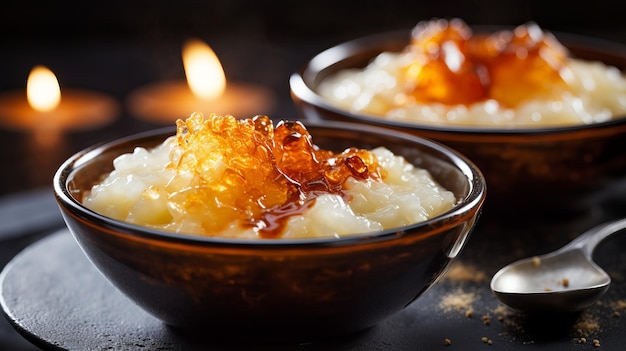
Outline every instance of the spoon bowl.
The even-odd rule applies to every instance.
[[[626,228],[626,218],[600,225],[589,230],[568,244],[556,251],[547,254],[522,259],[512,263],[499,270],[492,278],[490,287],[495,297],[508,306],[518,310],[533,311],[577,312],[590,306],[608,290],[611,282],[610,276],[593,261],[593,252],[597,245],[608,237]]]

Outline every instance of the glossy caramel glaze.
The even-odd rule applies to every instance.
[[[171,166],[176,168],[176,175],[172,182],[187,182],[191,176],[195,185],[170,197],[170,203],[178,207],[187,216],[204,216],[208,213],[216,214],[213,221],[202,221],[205,231],[218,231],[231,222],[238,220],[247,225],[258,227],[261,237],[271,238],[279,236],[285,221],[292,215],[302,214],[315,200],[318,195],[326,193],[338,194],[345,197],[344,184],[347,178],[366,179],[381,179],[380,168],[375,155],[364,149],[349,148],[340,153],[322,149],[313,144],[312,136],[301,122],[279,121],[275,127],[269,116],[259,116],[249,119],[237,119],[231,116],[212,115],[206,119],[200,114],[193,114],[189,119],[177,121],[176,146],[174,150],[177,154]]]
[[[438,19],[418,23],[412,32],[411,42],[407,49],[413,56],[414,60],[404,71],[405,79],[412,84],[407,89],[417,101],[450,105],[460,104],[469,105],[476,102],[492,99],[507,107],[514,107],[537,96],[558,96],[566,87],[568,51],[552,35],[543,31],[534,23],[525,24],[514,29],[498,31],[488,35],[474,35],[469,26],[459,19],[447,20]]]

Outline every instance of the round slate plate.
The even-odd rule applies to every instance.
[[[88,261],[67,229],[62,229],[32,244],[13,258],[0,274],[0,304],[5,315],[13,327],[39,348],[53,350],[263,350],[344,350],[359,351],[382,350],[450,350],[454,346],[469,350],[490,346],[485,343],[490,340],[497,349],[514,350],[527,350],[529,346],[547,350],[570,350],[574,347],[591,347],[593,338],[599,338],[604,350],[622,344],[624,339],[622,318],[611,317],[610,302],[617,298],[621,300],[622,282],[616,282],[605,301],[582,314],[534,317],[508,310],[491,295],[488,288],[488,275],[472,261],[472,250],[466,254],[469,260],[460,264],[461,273],[451,270],[446,277],[411,305],[372,329],[342,338],[286,345],[256,344],[254,340],[213,340],[209,329],[202,335],[190,335],[169,327],[142,310],[115,289]],[[581,330],[583,323],[598,322],[600,329]],[[612,251],[621,251],[623,244],[606,246]],[[579,345],[582,333],[588,336],[587,345]],[[611,267],[622,266],[622,262],[606,263]],[[446,345],[447,338],[452,344]]]

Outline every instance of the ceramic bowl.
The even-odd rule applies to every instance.
[[[384,117],[352,112],[335,106],[318,93],[320,82],[340,70],[351,68],[362,68],[381,52],[399,52],[409,44],[411,30],[402,30],[373,35],[342,43],[321,52],[308,61],[289,78],[292,99],[304,118],[312,121],[331,120],[354,122],[395,129],[437,141],[455,149],[465,155],[479,167],[487,180],[489,192],[485,213],[497,212],[516,216],[520,209],[530,215],[544,211],[551,213],[563,212],[568,213],[584,210],[596,203],[616,184],[626,181],[626,135],[626,116],[618,116],[607,122],[576,126],[516,128],[446,126],[386,119]],[[626,47],[619,44],[576,35],[552,33],[574,56],[588,60],[597,60],[615,66],[624,71],[626,67]]]
[[[82,195],[112,169],[112,160],[120,154],[131,152],[136,146],[151,147],[160,143],[176,131],[168,128],[131,136],[81,151],[68,159],[54,175],[54,191],[67,226],[86,255],[102,274],[135,303],[171,327],[184,331],[200,331],[205,338],[233,337],[239,340],[310,340],[362,330],[373,326],[409,305],[435,283],[463,248],[479,216],[486,194],[484,178],[476,166],[457,152],[439,144],[410,135],[372,127],[339,122],[311,123],[306,125],[318,146],[339,152],[350,146],[368,148],[383,145],[418,166],[428,169],[437,181],[455,194],[459,200],[453,209],[427,221],[390,230],[340,238],[254,240],[215,238],[159,231],[108,218],[88,209],[81,204]]]

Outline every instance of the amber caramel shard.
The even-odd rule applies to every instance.
[[[429,103],[436,102],[448,105],[461,104],[469,105],[482,100],[493,99],[508,107],[513,107],[536,96],[558,96],[565,88],[564,80],[568,51],[552,35],[543,31],[534,22],[519,26],[513,30],[502,30],[489,35],[474,35],[473,31],[460,19],[447,20],[439,19],[417,23],[412,32],[412,38],[408,49],[414,57],[414,61],[405,69],[405,79],[415,85],[409,87],[410,93],[416,100]]]
[[[177,121],[178,161],[174,166],[182,178],[194,177],[197,186],[189,192],[180,192],[178,202],[186,205],[184,210],[189,214],[219,213],[223,223],[243,218],[252,225],[260,219],[266,224],[262,231],[267,236],[273,236],[283,220],[292,215],[304,212],[319,193],[342,194],[345,180],[349,177],[360,179],[380,179],[379,168],[376,157],[366,150],[351,148],[339,153],[321,149],[314,145],[310,134],[302,123],[281,121],[275,126],[268,116],[259,116],[249,119],[237,119],[231,116],[212,115],[206,119],[200,114],[193,114],[189,119]],[[201,199],[220,199],[220,201],[206,202]],[[219,174],[215,169],[226,169]]]

